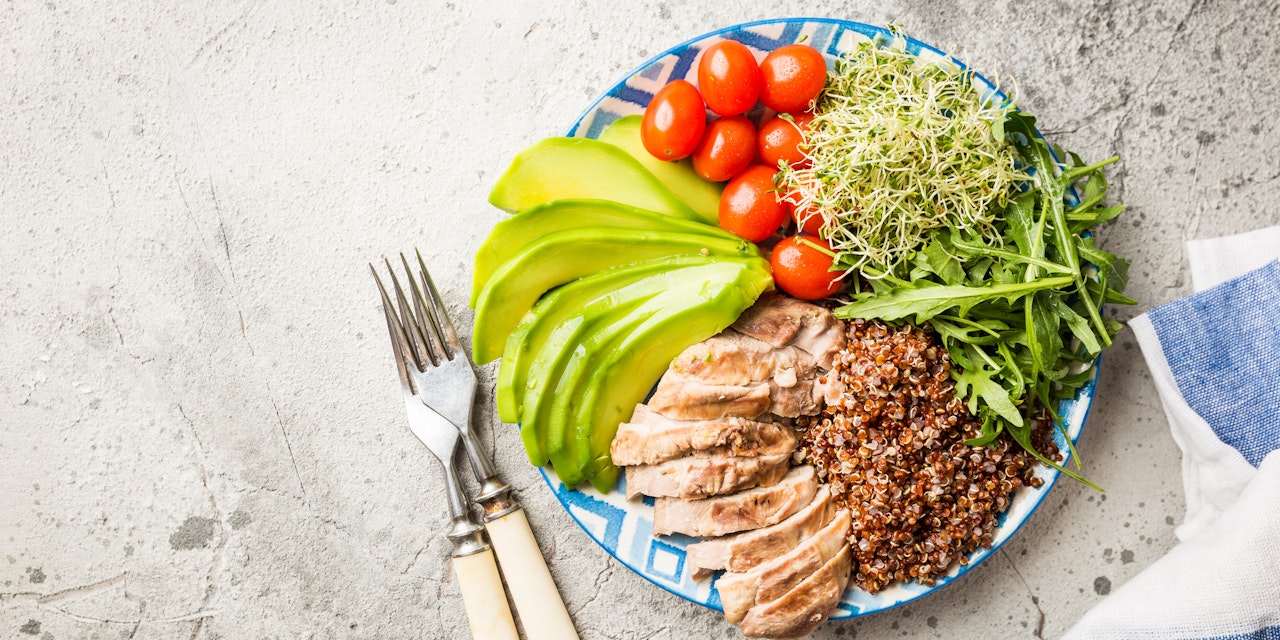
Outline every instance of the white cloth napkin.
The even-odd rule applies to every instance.
[[[1194,295],[1144,313],[1130,322],[1155,381],[1174,439],[1183,452],[1182,468],[1188,513],[1175,533],[1183,542],[1091,610],[1066,635],[1065,640],[1238,640],[1280,640],[1280,260],[1280,226],[1249,233],[1188,243]]]

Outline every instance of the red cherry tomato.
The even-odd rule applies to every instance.
[[[743,116],[732,116],[714,120],[708,124],[701,141],[691,156],[695,172],[704,179],[711,182],[721,182],[729,179],[740,173],[751,164],[756,152],[756,130],[750,120]]]
[[[719,206],[719,222],[721,227],[752,242],[762,241],[774,233],[785,220],[788,213],[788,205],[780,200],[773,180],[776,170],[763,165],[753,165],[740,173],[727,184],[722,194]]]
[[[764,77],[764,86],[760,99],[767,107],[779,112],[797,112],[806,110],[819,95],[826,82],[826,63],[821,53],[809,45],[798,44],[785,46],[773,51],[761,62],[760,67]]]
[[[698,69],[698,86],[709,108],[718,115],[724,116],[739,115],[751,109],[759,98],[764,82],[763,76],[753,55],[747,47],[736,41],[724,40],[704,49]]]
[[[805,111],[792,116],[793,122],[781,117],[773,118],[761,125],[758,137],[759,154],[765,164],[778,168],[780,161],[784,161],[791,167],[805,166],[808,161],[800,147],[804,141],[804,136],[814,115]]]
[[[813,245],[830,252],[829,242],[813,236],[798,235],[784,239],[775,246],[770,258],[775,284],[789,295],[802,300],[817,300],[832,296],[842,288],[844,281],[836,279],[842,274],[830,270],[834,262],[834,258]]]
[[[706,115],[703,101],[696,88],[689,81],[677,80],[669,83],[657,92],[645,110],[642,121],[641,136],[643,144],[649,153],[660,160],[673,161],[683,159],[692,153],[701,139],[706,126]]]

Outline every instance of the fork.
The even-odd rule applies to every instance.
[[[449,420],[459,431],[471,467],[481,486],[474,500],[483,508],[485,525],[529,640],[574,640],[578,637],[521,506],[510,496],[511,488],[498,478],[495,467],[478,443],[471,428],[471,414],[477,380],[471,359],[461,345],[452,322],[420,253],[415,250],[421,285],[415,280],[407,259],[401,254],[401,261],[408,276],[409,292],[418,311],[418,324],[423,330],[421,340],[431,357],[430,385],[420,388],[418,395],[424,403]],[[393,275],[398,297],[403,297]]]
[[[453,544],[452,559],[473,639],[482,640],[519,640],[491,547],[485,539],[482,528],[472,518],[454,467],[455,454],[460,433],[448,420],[422,402],[418,394],[424,387],[424,370],[433,356],[422,346],[420,320],[411,311],[392,270],[391,275],[399,305],[398,315],[376,270],[370,263],[382,300],[404,398],[409,427],[443,465],[446,482],[446,495],[452,526],[446,535]]]

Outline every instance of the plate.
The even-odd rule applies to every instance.
[[[821,18],[792,18],[745,23],[705,34],[665,51],[637,68],[588,107],[568,131],[569,136],[595,138],[613,121],[624,116],[641,113],[656,91],[670,81],[683,78],[696,83],[695,61],[703,48],[728,38],[745,44],[760,58],[771,50],[801,41],[825,53],[828,63],[860,42],[875,38],[896,38],[887,29],[861,23]],[[568,489],[547,466],[540,469],[542,475],[562,505],[591,538],[625,566],[661,588],[693,602],[722,611],[713,580],[694,581],[685,562],[685,548],[699,539],[678,535],[658,537],[653,536],[653,498],[631,501],[625,500],[625,473],[611,492],[604,495],[586,485],[581,489]],[[1015,495],[998,528],[991,547],[973,552],[967,565],[957,567],[930,587],[912,583],[895,585],[874,595],[850,586],[830,619],[844,619],[867,615],[910,602],[955,581],[989,557],[1018,531],[1048,494],[1061,473],[1038,464],[1036,474],[1045,481],[1040,488],[1023,487]],[[1092,403],[1099,363],[1095,362],[1093,379],[1079,390],[1076,397],[1060,404],[1059,413],[1072,440],[1078,439]],[[946,58],[942,51],[913,39],[897,37],[909,52],[929,61]],[[975,81],[988,95],[1002,100],[1003,96],[988,80],[975,73]],[[1069,454],[1062,432],[1054,433],[1059,450]]]

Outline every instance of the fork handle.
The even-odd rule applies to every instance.
[[[514,602],[529,640],[577,640],[578,636],[559,592],[551,576],[541,551],[534,537],[523,509],[518,509],[485,523],[493,547],[497,554]]]
[[[492,550],[485,549],[481,552],[453,558],[454,570],[458,580],[473,640],[520,640],[507,602]]]

